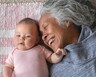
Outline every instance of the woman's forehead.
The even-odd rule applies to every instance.
[[[39,23],[40,26],[43,26],[44,24],[51,23],[56,23],[57,22],[55,18],[51,16],[46,15],[42,15],[44,16],[41,16]]]

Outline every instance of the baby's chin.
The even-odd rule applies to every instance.
[[[17,47],[18,50],[23,50],[21,51],[29,50],[24,47]]]

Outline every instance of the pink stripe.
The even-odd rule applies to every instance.
[[[13,47],[13,39],[11,38],[0,38],[0,47]]]
[[[14,27],[15,27],[17,22],[18,22],[22,19],[26,17],[30,17],[36,19],[38,19],[40,15],[40,10],[42,6],[42,4],[37,3],[39,4],[33,3],[34,4],[30,3],[27,3],[23,4],[0,4],[1,9],[0,10],[2,11],[0,15],[1,19],[0,20],[2,23],[0,23],[0,29],[2,29],[9,30],[7,29],[11,30],[9,29],[14,29]]]
[[[10,5],[6,5],[8,6],[5,6],[5,10],[3,11],[4,13],[4,17],[2,17],[3,20],[0,26],[1,26],[1,29],[9,30],[7,29],[11,30],[9,29],[14,29],[16,22],[18,19],[17,18],[18,14],[14,12],[16,12],[17,11],[16,6],[17,5],[14,6]],[[2,5],[1,7],[3,7]],[[15,14],[15,15],[14,16],[14,14]],[[14,23],[14,24],[13,25],[13,23]]]
[[[5,61],[8,56],[9,55],[2,55],[4,54],[0,55],[0,64],[3,64],[1,65],[5,64]]]

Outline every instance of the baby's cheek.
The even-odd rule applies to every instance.
[[[17,45],[19,41],[15,39],[14,38],[13,45],[16,46],[17,46]]]

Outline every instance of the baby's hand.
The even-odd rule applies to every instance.
[[[62,56],[67,55],[67,51],[63,49],[58,48],[55,54],[58,56]]]

